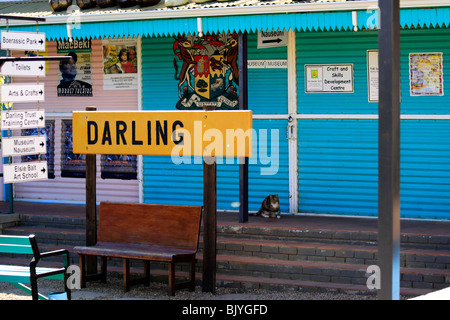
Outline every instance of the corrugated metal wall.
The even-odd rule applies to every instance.
[[[39,83],[44,83],[46,93],[44,102],[40,102],[39,107],[46,111],[46,120],[55,120],[55,178],[42,181],[15,183],[15,199],[22,199],[42,201],[79,202],[85,202],[85,178],[67,178],[61,177],[61,160],[63,137],[61,119],[71,119],[71,112],[77,110],[84,110],[88,106],[96,106],[98,110],[138,110],[138,90],[103,90],[103,73],[102,40],[92,40],[92,75],[93,97],[57,97],[57,88],[58,62],[49,62],[46,77],[39,79]],[[100,179],[100,156],[97,156],[97,201],[103,201],[112,200],[126,202],[139,202],[139,180]],[[27,109],[37,109],[36,103],[14,103],[14,110]],[[48,42],[48,56],[57,56],[56,42]],[[31,82],[36,84],[36,78],[16,78],[13,82],[20,83]]]
[[[299,122],[299,212],[305,212],[334,214],[377,215],[378,199],[378,124],[377,119],[378,103],[368,103],[367,90],[367,77],[366,50],[378,48],[376,31],[350,32],[297,33],[298,111],[302,118]],[[439,115],[448,115],[449,95],[429,97],[411,97],[409,91],[409,52],[443,52],[444,60],[444,93],[448,83],[449,65],[446,58],[450,52],[450,34],[448,29],[431,29],[427,30],[401,30],[401,76],[402,82],[401,113],[410,117],[401,121],[401,215],[405,217],[426,218],[450,218],[450,169],[449,120],[439,120]],[[304,64],[352,63],[354,67],[355,92],[338,94],[322,93],[306,94],[304,80]],[[433,120],[424,120],[422,115],[432,116]],[[350,115],[354,119],[344,119]]]
[[[255,130],[253,156],[250,160],[249,171],[249,210],[258,210],[262,201],[268,194],[279,193],[283,211],[288,211],[288,155],[286,135],[287,120],[259,119],[252,122]],[[201,205],[203,200],[203,167],[199,158],[191,158],[191,164],[174,164],[170,157],[144,156],[143,164],[144,176],[143,186],[144,194],[144,202],[176,204]],[[142,42],[143,60],[143,110],[175,110],[175,106],[178,99],[177,82],[174,78],[175,71],[173,63],[175,56],[172,51],[174,38],[144,38]],[[261,70],[253,69],[249,71],[249,108],[257,114],[274,114],[287,112],[287,73],[286,69]],[[223,159],[223,163],[217,166],[217,208],[225,210],[237,210],[239,198],[239,171],[236,159],[229,165],[230,159]],[[256,50],[256,35],[249,35],[249,59],[286,59],[286,48]],[[274,140],[270,139],[271,130],[274,130]],[[278,152],[272,152],[272,146]]]

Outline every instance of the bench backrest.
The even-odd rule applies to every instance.
[[[0,253],[5,253],[28,254],[33,254],[33,247],[31,241],[32,237],[34,240],[34,235],[28,236],[16,236],[4,235],[0,235]]]
[[[100,205],[98,235],[97,242],[108,242],[132,244],[151,244],[166,247],[190,249],[197,250],[201,219],[202,210],[202,206],[157,205],[153,204],[133,204],[123,203],[101,202]]]

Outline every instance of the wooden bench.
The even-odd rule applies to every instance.
[[[74,252],[79,254],[81,274],[81,287],[85,287],[87,281],[100,280],[106,284],[107,258],[123,258],[124,290],[129,291],[131,285],[139,283],[150,285],[150,261],[156,261],[168,263],[169,294],[174,296],[175,290],[183,288],[195,289],[195,267],[201,221],[202,207],[198,206],[185,206],[102,202],[100,204],[97,242],[95,246],[75,247]],[[190,267],[189,280],[183,283],[175,283],[175,266],[179,263],[188,263]],[[144,277],[139,279],[130,279],[130,260],[144,260]],[[94,256],[101,257],[100,273],[86,274],[86,256]]]
[[[37,280],[41,278],[64,280],[64,288],[68,299],[71,300],[71,293],[67,286],[67,281],[68,275],[66,273],[69,261],[69,251],[64,249],[41,253],[36,242],[35,235],[25,236],[20,236],[0,235],[0,253],[24,254],[33,256],[28,266],[6,265],[0,265],[0,282],[5,282],[10,283],[22,290],[31,294],[33,300],[46,300],[48,298],[38,292]],[[36,267],[43,257],[44,258],[58,255],[62,255],[64,267],[60,268],[56,268]],[[28,287],[24,284],[31,284],[31,288]]]

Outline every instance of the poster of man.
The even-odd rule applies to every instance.
[[[92,75],[91,68],[92,58],[90,41],[85,45],[75,45],[68,41],[58,41],[57,50],[58,55],[70,56],[70,60],[64,60],[59,63],[59,70],[57,90],[58,96],[92,96]]]

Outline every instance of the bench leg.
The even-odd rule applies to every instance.
[[[123,285],[124,291],[127,292],[130,290],[130,264],[129,259],[124,258],[123,261],[123,278],[124,276]]]
[[[150,284],[150,261],[144,261],[144,284],[145,286],[149,286]]]
[[[175,294],[175,263],[171,262],[169,264],[168,272],[169,272],[168,276],[169,288],[169,294],[170,296],[174,296]]]
[[[101,257],[101,281],[102,283],[106,283],[107,271],[107,257]]]
[[[195,291],[195,271],[196,261],[194,258],[191,262],[190,267],[190,285],[189,290],[191,291]]]
[[[80,284],[81,288],[85,288],[86,286],[86,269],[84,255],[79,254],[80,274]]]

